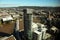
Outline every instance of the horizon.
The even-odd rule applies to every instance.
[[[60,0],[0,0],[0,7],[13,7],[26,6],[34,6],[47,7],[60,7]]]
[[[9,7],[7,8],[12,7],[60,7],[60,6],[9,6],[1,7],[0,5],[0,8],[5,8]]]

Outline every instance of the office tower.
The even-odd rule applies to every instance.
[[[32,40],[32,9],[25,9],[23,10],[24,14],[24,32],[28,40]]]

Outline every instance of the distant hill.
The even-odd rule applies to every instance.
[[[60,8],[60,7],[46,7],[34,6],[19,6],[19,8]]]
[[[59,10],[60,12],[60,7],[46,7],[34,6],[21,6],[17,7],[23,9],[26,8],[38,9],[42,9],[53,10]]]

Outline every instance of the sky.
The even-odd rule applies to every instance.
[[[0,0],[0,7],[12,7],[25,6],[47,6],[52,7],[50,6],[54,7],[59,6],[60,8],[60,0]]]

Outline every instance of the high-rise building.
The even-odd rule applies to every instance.
[[[32,9],[25,9],[23,10],[24,14],[24,31],[26,36],[28,40],[32,40]]]

